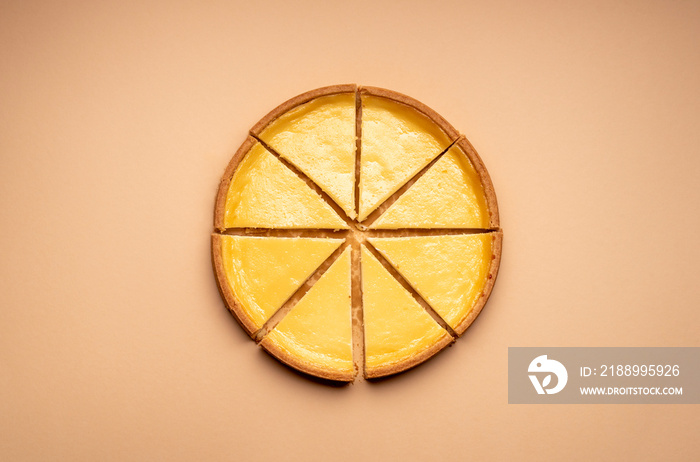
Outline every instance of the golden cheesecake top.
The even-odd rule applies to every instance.
[[[259,122],[229,164],[220,185],[215,214],[215,232],[212,236],[212,254],[220,290],[229,309],[249,334],[269,353],[299,371],[333,381],[352,381],[359,371],[368,380],[404,371],[433,356],[465,331],[485,305],[498,272],[502,239],[495,196],[488,174],[472,146],[435,112],[407,96],[378,88],[343,85],[319,89],[297,96],[279,106]]]

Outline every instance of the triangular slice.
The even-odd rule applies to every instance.
[[[451,144],[451,140],[445,132],[429,118],[417,110],[409,106],[387,98],[362,94],[362,128],[361,177],[359,187],[360,204],[359,211],[359,221],[363,220],[378,206]]]
[[[310,374],[331,380],[344,381],[352,381],[354,374],[352,347],[350,257],[350,247],[348,247],[298,303],[268,335],[261,341],[261,345],[272,354],[289,365]]]
[[[371,228],[386,229],[409,228],[489,228],[489,211],[481,180],[476,170],[459,146],[454,145],[385,212],[372,224]]]
[[[439,351],[452,341],[452,337],[430,316],[368,250],[363,245],[362,252],[362,275],[363,309],[365,332],[365,374],[367,378],[379,377],[403,371],[424,361]]]
[[[316,98],[285,113],[270,123],[260,134],[260,139],[286,159],[292,163],[323,189],[351,218],[355,218],[354,181],[356,139],[355,126],[356,122],[354,93],[343,93]]]
[[[313,273],[342,243],[343,239],[309,238],[282,238],[215,235],[213,251],[220,286],[230,308],[250,335],[258,330],[269,318]],[[220,277],[223,272],[225,280]]]
[[[239,227],[296,229],[301,228],[319,228],[334,229],[347,228],[346,224],[324,200],[301,179],[264,148],[261,144],[256,142],[240,163],[231,180],[226,199],[224,215],[224,227],[229,228]]]
[[[497,258],[500,251],[500,233],[482,233],[484,234],[387,238],[371,238],[370,242],[453,329],[458,334],[463,333],[484,304],[492,286],[494,277],[491,263]]]

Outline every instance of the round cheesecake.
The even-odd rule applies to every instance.
[[[227,307],[247,333],[268,352],[295,370],[330,381],[351,382],[360,374],[369,380],[397,373],[424,362],[461,336],[482,310],[494,286],[500,261],[502,236],[495,193],[484,164],[468,140],[432,109],[408,96],[381,88],[337,85],[308,92],[284,102],[257,123],[229,163],[220,184],[215,205],[212,257],[218,285]]]

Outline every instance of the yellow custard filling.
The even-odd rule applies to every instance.
[[[243,311],[256,327],[260,328],[270,317],[342,243],[343,239],[309,238],[285,238],[234,236],[222,235],[220,239],[223,265],[225,274],[231,288]]]
[[[489,213],[486,199],[479,175],[467,157],[459,146],[454,145],[383,214],[369,227],[381,229],[420,228],[489,228]]]
[[[489,233],[469,235],[437,236],[388,238],[370,238],[370,242],[453,329],[457,328],[466,318],[481,296],[488,279],[492,256],[493,235]]]
[[[263,344],[272,345],[306,364],[343,374],[351,378],[354,371],[352,352],[350,256],[349,246],[337,260],[300,301],[265,338]]]
[[[395,279],[363,245],[361,257],[363,302],[363,309],[365,329],[365,362],[366,372],[371,376],[374,369],[393,365],[409,360],[430,347],[448,335]]]
[[[277,118],[261,132],[260,139],[303,172],[317,184],[352,218],[356,217],[354,194],[356,137],[355,96],[353,92],[320,97],[297,107]]]
[[[255,143],[236,169],[231,181],[226,200],[223,225],[227,228],[244,227],[267,228],[325,228],[336,229],[347,228],[346,224],[321,197],[302,180],[270,153],[259,143]]]
[[[359,188],[359,221],[364,220],[371,212],[451,144],[451,140],[433,121],[415,109],[389,99],[362,94],[362,129],[361,174]]]

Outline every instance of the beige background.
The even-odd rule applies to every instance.
[[[2,1],[0,11],[0,460],[410,460],[693,459],[700,451],[697,405],[507,405],[507,346],[699,346],[700,121],[700,2],[654,2],[402,2],[374,1],[331,4],[327,2],[56,2]],[[471,139],[491,172],[501,207],[505,249],[499,280],[486,310],[457,344],[413,371],[379,383],[332,388],[298,376],[255,347],[224,308],[215,285],[208,253],[213,203],[219,177],[250,126],[275,105],[305,90],[347,81],[387,87],[414,96],[436,109]]]

